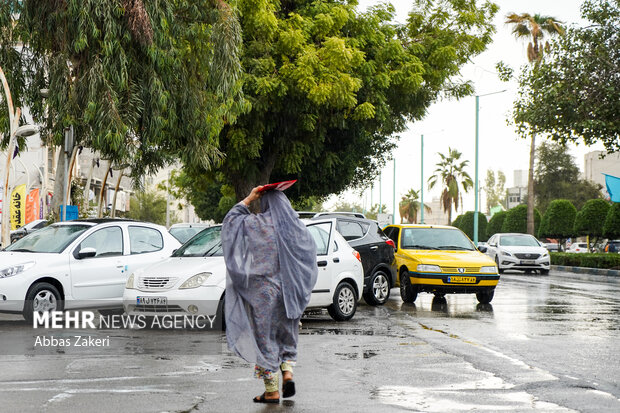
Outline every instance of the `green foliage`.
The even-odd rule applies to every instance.
[[[501,232],[518,233],[527,233],[527,205],[519,205],[507,211],[501,228]],[[534,212],[535,233],[540,228],[542,216],[539,211],[535,207]]]
[[[218,135],[225,123],[234,121],[236,114],[244,108],[244,100],[240,99],[239,26],[233,12],[225,2],[206,0],[167,0],[154,2],[139,0],[67,0],[62,2],[29,0],[19,1],[11,0],[0,5],[0,64],[6,72],[19,75],[10,79],[15,105],[28,107],[35,122],[42,125],[42,140],[62,145],[64,127],[74,125],[77,144],[93,148],[104,158],[130,167],[134,179],[152,172],[178,157],[186,163],[208,167],[219,161]],[[8,131],[5,107],[0,105],[0,128]],[[40,89],[49,89],[47,99],[40,97]]]
[[[603,227],[611,205],[606,201],[602,199],[593,199],[586,202],[584,206],[579,211],[576,216],[574,226],[574,233],[578,236],[588,236],[595,239],[589,240],[595,244],[596,244],[599,238],[603,236]]]
[[[460,216],[461,218],[458,223],[457,228],[461,229],[472,241],[474,238],[474,211],[467,211],[466,213]],[[478,211],[478,241],[485,241],[488,239],[487,232],[487,226],[488,224],[486,216],[482,213]]]
[[[297,211],[304,211],[319,212],[324,211],[323,199],[316,197],[310,196],[312,197],[299,198],[291,202],[293,208]]]
[[[551,201],[555,199],[568,199],[580,210],[589,199],[601,198],[602,194],[600,185],[581,179],[579,169],[574,159],[566,147],[554,142],[542,142],[537,149],[537,163],[535,173],[535,192],[537,207],[544,212]]]
[[[610,239],[616,239],[620,238],[620,203],[613,203],[609,209],[603,228],[603,236]]]
[[[458,228],[462,228],[461,227],[462,220],[464,215],[462,214],[456,217],[454,221],[452,221],[451,225]]]
[[[157,192],[145,192],[138,192],[130,198],[130,209],[127,214],[127,218],[141,221],[150,222],[161,225],[166,225],[166,200],[164,196]],[[170,211],[171,215],[176,221],[176,217],[173,211]]]
[[[407,194],[403,196],[399,204],[399,211],[401,219],[401,224],[404,219],[408,223],[417,223],[417,218],[418,212],[421,208],[421,204],[419,200],[419,191],[413,190],[415,189],[410,189]],[[424,207],[426,213],[431,213],[431,208],[425,204]]]
[[[574,236],[574,227],[577,211],[574,205],[569,200],[563,199],[557,199],[550,203],[543,217],[539,232],[539,237],[552,238],[560,239],[560,244],[563,244],[565,239]]]
[[[361,204],[357,203],[351,203],[347,201],[341,200],[335,204],[335,205],[331,210],[331,211],[336,212],[357,212],[361,213],[363,212],[363,208]],[[383,210],[384,214],[387,211]]]
[[[370,210],[367,210],[365,215],[368,219],[377,220],[379,212],[380,206],[379,204],[373,204]],[[387,208],[385,204],[381,204],[381,210],[384,214]]]
[[[595,268],[611,269],[620,270],[620,254],[612,253],[551,253],[551,265],[572,266],[578,267]]]
[[[448,148],[448,155],[439,153],[441,160],[436,164],[436,168],[433,175],[429,178],[428,183],[429,189],[434,187],[438,183],[444,186],[440,199],[443,210],[448,212],[448,221],[451,222],[452,209],[458,210],[459,205],[462,205],[462,193],[467,191],[474,186],[471,178],[465,170],[469,162],[468,160],[460,160],[462,153],[455,149]]]
[[[394,147],[399,133],[405,130],[407,122],[421,119],[430,105],[441,97],[460,97],[472,93],[472,85],[459,79],[461,67],[486,48],[494,31],[491,19],[499,8],[489,1],[459,0],[425,0],[416,2],[406,24],[395,24],[393,5],[380,4],[360,14],[356,3],[333,0],[318,1],[240,0],[238,4],[243,36],[243,91],[252,109],[225,127],[219,137],[222,152],[226,155],[219,169],[225,176],[225,181],[234,187],[237,199],[244,197],[257,184],[294,177],[300,178],[296,188],[287,194],[292,198],[314,196],[322,197],[354,187],[367,187],[375,178]]]
[[[519,79],[519,97],[514,106],[514,120],[522,133],[548,134],[553,140],[565,145],[569,142],[582,142],[588,146],[598,142],[603,143],[609,153],[620,150],[620,96],[620,38],[617,34],[620,17],[620,5],[619,1],[595,0],[586,0],[581,7],[582,17],[592,23],[579,27],[572,27],[552,44],[545,60],[536,68],[525,68]]]
[[[486,234],[488,240],[494,234],[502,232],[502,229],[505,218],[506,220],[507,212],[505,211],[501,211],[494,214],[489,221],[487,227],[487,232]]]
[[[486,194],[487,213],[490,213],[491,208],[500,205],[505,205],[505,201],[506,191],[505,187],[506,179],[505,175],[500,169],[497,173],[497,180],[494,171],[489,169],[487,170],[487,174],[483,188]]]

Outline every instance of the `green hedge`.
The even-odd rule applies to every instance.
[[[620,254],[612,253],[551,253],[551,264],[554,265],[569,266],[593,268],[613,269],[620,270]]]

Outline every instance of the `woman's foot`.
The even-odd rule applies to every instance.
[[[259,396],[257,396],[252,400],[256,403],[279,403],[280,397],[279,393],[280,392],[277,391],[273,392],[266,392]]]
[[[293,380],[293,376],[292,372],[288,371],[284,371],[282,372],[283,378],[283,387],[282,385],[283,393],[283,398],[288,398],[294,396],[296,391],[295,386],[295,384]]]

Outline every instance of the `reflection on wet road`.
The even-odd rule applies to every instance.
[[[222,334],[198,339],[190,333],[164,337],[157,331],[146,333],[118,332],[124,341],[140,348],[162,346],[161,354],[117,355],[0,356],[0,411],[39,412],[117,412],[130,410],[140,412],[276,412],[321,412],[338,410],[355,412],[412,411],[433,412],[496,411],[541,412],[620,412],[620,406],[620,280],[606,277],[558,273],[547,276],[515,274],[503,275],[491,305],[479,305],[474,295],[448,295],[442,299],[421,293],[414,305],[402,303],[395,288],[386,306],[371,307],[361,303],[353,320],[341,323],[334,322],[325,314],[305,317],[300,335],[299,365],[296,369],[297,397],[277,406],[262,406],[251,403],[251,397],[262,391],[260,382],[252,379],[251,366],[226,351],[178,354],[170,350],[176,340],[192,340],[189,344],[199,347],[207,342],[225,347],[225,338]],[[0,317],[0,341],[10,332],[28,332],[28,325]]]

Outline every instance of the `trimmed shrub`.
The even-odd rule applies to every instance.
[[[501,232],[527,233],[527,205],[522,204],[507,211],[507,214],[502,225]],[[535,234],[538,233],[542,217],[539,211],[535,207],[534,212]]]
[[[609,209],[603,228],[603,236],[610,239],[615,239],[620,238],[620,203],[613,203]]]
[[[474,229],[474,211],[469,211],[462,215],[459,227],[472,241],[474,237],[473,235]],[[478,241],[485,241],[488,239],[487,234],[487,218],[483,213],[479,212],[478,215]]]
[[[586,202],[581,210],[577,214],[575,219],[574,230],[575,235],[580,236],[588,236],[594,239],[593,242],[596,245],[599,239],[603,234],[603,228],[610,206],[608,202],[602,199],[591,199]]]
[[[576,209],[573,204],[568,200],[560,199],[551,201],[546,211],[541,224],[539,234],[540,237],[554,238],[559,239],[561,245],[563,245],[566,238],[572,237],[574,233],[575,218],[577,213]]]
[[[613,269],[620,270],[620,254],[606,253],[551,253],[551,264],[554,265],[571,266],[593,268]]]
[[[460,224],[461,226],[461,221],[463,217],[463,215],[458,215],[455,219],[451,224],[451,225],[460,229],[461,229]]]
[[[501,211],[494,214],[489,221],[487,227],[487,239],[493,235],[497,233],[502,232],[502,226],[507,214],[507,211]]]

